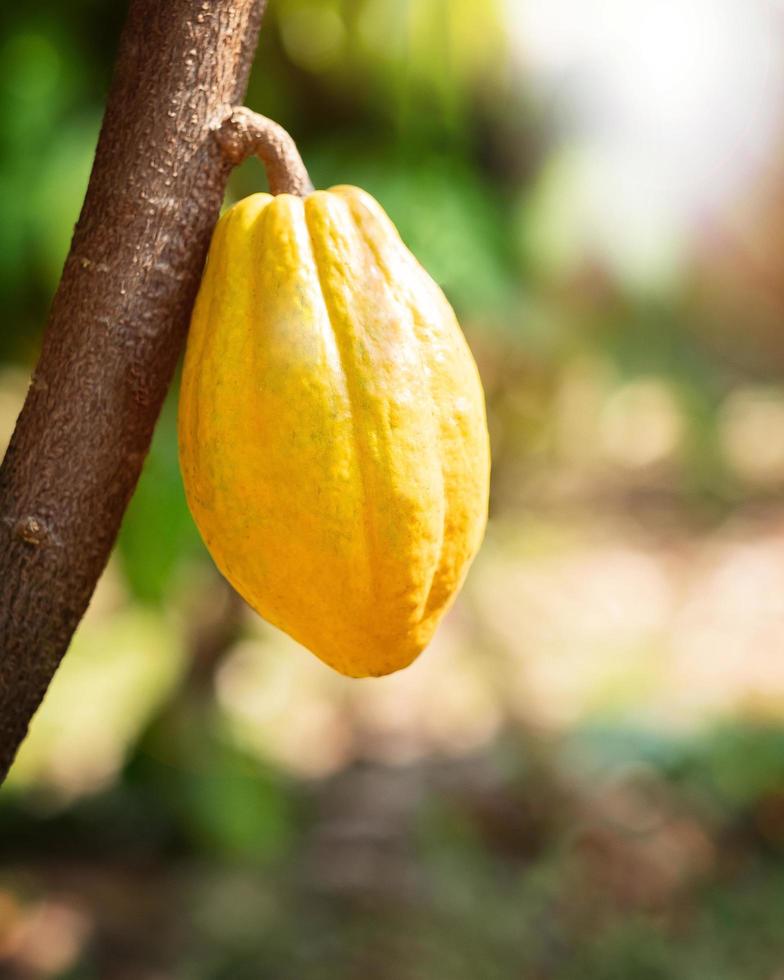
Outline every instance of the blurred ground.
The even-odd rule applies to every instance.
[[[318,186],[354,181],[376,195],[456,306],[485,381],[495,461],[489,534],[460,599],[425,656],[400,675],[360,683],[339,677],[247,610],[213,570],[185,507],[176,460],[176,392],[168,402],[115,555],[0,798],[0,977],[69,980],[323,980],[371,976],[393,980],[782,980],[784,876],[784,361],[781,211],[784,182],[784,11],[774,0],[590,0],[417,0],[272,0],[247,103],[292,130]],[[39,0],[0,15],[0,391],[0,448],[13,428],[87,176],[123,5]],[[233,177],[232,199],[264,186],[261,168],[249,162]]]

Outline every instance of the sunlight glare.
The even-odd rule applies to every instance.
[[[551,109],[565,144],[587,161],[586,172],[578,179],[594,228],[597,250],[612,253],[605,257],[616,266],[635,257],[624,255],[626,249],[657,255],[646,236],[660,240],[666,225],[669,248],[677,248],[680,238],[696,230],[699,222],[746,186],[763,168],[780,135],[784,85],[784,59],[780,56],[784,18],[769,0],[530,0],[507,0],[508,27],[525,83],[556,103]],[[602,227],[601,214],[612,227],[610,234]],[[597,169],[605,178],[596,180]]]

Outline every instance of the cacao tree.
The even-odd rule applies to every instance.
[[[47,324],[40,357],[0,474],[0,778],[5,775],[85,610],[114,543],[124,511],[138,479],[157,418],[182,347],[208,244],[232,165],[253,148],[250,129],[231,110],[243,98],[266,0],[130,0],[88,189]],[[285,165],[286,143],[264,129],[269,150]]]

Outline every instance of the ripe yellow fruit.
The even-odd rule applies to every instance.
[[[483,393],[476,366],[452,310],[441,291],[406,248],[386,214],[370,196],[357,188],[341,186],[306,196],[254,194],[225,212],[216,229],[191,324],[182,382],[179,413],[180,460],[189,507],[218,568],[253,608],[341,673],[356,677],[387,674],[408,665],[424,648],[455,595],[482,540],[486,523],[490,461]]]

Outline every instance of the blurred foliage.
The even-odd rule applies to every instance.
[[[4,977],[120,980],[333,980],[513,980],[778,980],[784,973],[780,912],[784,899],[784,627],[784,472],[782,162],[775,153],[746,199],[727,202],[727,214],[702,216],[689,243],[657,233],[638,251],[582,197],[587,150],[564,136],[566,95],[541,88],[518,36],[525,0],[271,0],[246,101],[294,134],[317,186],[355,182],[375,194],[456,307],[486,384],[494,461],[492,527],[463,595],[428,653],[403,674],[367,685],[338,678],[242,607],[220,583],[186,509],[177,463],[175,384],[107,572],[0,798],[0,972]],[[34,0],[0,9],[0,449],[10,434],[84,193],[125,5],[88,0]],[[261,165],[250,160],[232,175],[227,202],[266,186]]]
[[[505,740],[493,753],[399,769],[359,764],[304,791],[283,785],[215,740],[200,766],[169,771],[148,749],[134,756],[119,784],[64,811],[48,811],[31,799],[8,800],[0,815],[5,887],[2,904],[5,935],[17,934],[14,963],[36,963],[34,942],[47,936],[44,903],[72,911],[51,940],[68,952],[63,931],[78,937],[67,970],[40,974],[67,977],[308,978],[326,980],[374,975],[415,980],[523,977],[676,980],[709,977],[761,980],[775,976],[784,955],[778,915],[784,896],[784,808],[770,804],[784,774],[779,730],[723,728],[697,741],[661,740],[634,730],[575,731],[567,744]],[[757,758],[757,776],[725,806],[715,806],[720,773],[739,773],[732,754]],[[593,773],[574,779],[574,750]],[[236,823],[240,814],[253,823],[253,834]]]
[[[182,564],[199,557],[204,561],[204,547],[188,512],[178,466],[175,404],[169,399],[164,407],[145,466],[144,475],[126,513],[118,542],[118,551],[127,583],[133,594],[143,602],[161,603],[172,587],[172,579]]]

